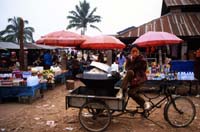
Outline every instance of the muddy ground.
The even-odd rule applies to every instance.
[[[65,97],[68,93],[65,85],[59,85],[52,90],[48,90],[44,92],[44,97],[36,100],[31,104],[22,104],[15,101],[6,101],[0,104],[0,131],[11,132],[63,132],[67,131],[74,132],[84,132],[84,130],[79,123],[78,118],[78,113],[79,109],[74,108],[70,108],[66,110],[65,103]],[[129,114],[125,114],[118,117],[114,117],[110,125],[106,131],[109,132],[142,132],[146,131],[151,132],[175,132],[179,131],[188,132],[200,132],[200,96],[187,96],[195,103],[197,114],[193,122],[188,127],[182,128],[175,128],[171,126],[164,120],[163,113],[163,108],[158,109],[150,115],[149,120],[139,115],[132,116]],[[135,105],[134,101],[130,100],[127,108],[135,108],[136,103]],[[78,87],[81,83],[77,81],[75,87]]]

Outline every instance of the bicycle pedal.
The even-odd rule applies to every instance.
[[[136,110],[128,112],[133,116],[137,113],[139,112]]]
[[[148,118],[149,114],[149,112],[145,110],[140,114],[145,118]]]
[[[155,107],[157,108],[161,108],[161,105],[157,106]]]
[[[142,109],[142,107],[140,106],[136,106],[136,109]]]
[[[143,113],[144,111],[144,109],[140,107],[138,108],[137,109],[137,113]]]

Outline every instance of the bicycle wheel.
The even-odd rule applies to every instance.
[[[185,97],[177,97],[172,101],[170,101],[167,105],[164,110],[164,115],[167,122],[174,127],[185,127],[189,125],[193,121],[196,114],[196,110],[194,105],[192,101],[189,99]]]
[[[83,128],[87,130],[87,131],[96,132],[104,131],[109,125],[111,121],[111,116],[109,107],[105,104],[101,102],[87,102],[80,108],[79,115],[79,121]]]

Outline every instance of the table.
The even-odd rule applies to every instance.
[[[175,85],[173,86],[178,86],[186,84],[188,84],[189,88],[189,93],[187,94],[192,95],[192,88],[194,85],[197,92],[196,94],[200,94],[200,91],[198,86],[199,84],[198,78],[197,80],[196,78],[192,80],[169,80],[167,81],[171,83]],[[148,80],[144,83],[147,85],[154,84],[159,85],[163,82],[162,81],[161,79],[156,79],[158,80]]]
[[[40,90],[46,89],[45,84],[43,83],[39,83],[38,85],[32,86],[2,86],[1,84],[0,89],[0,101],[4,98],[14,97],[18,97],[19,100],[25,97],[29,100],[29,103],[31,103],[34,98],[35,98],[37,93],[41,91]]]
[[[66,79],[70,74],[68,70],[66,71],[64,71],[60,74],[55,76],[54,78],[56,83],[57,83],[61,82],[59,83],[64,84],[66,80]]]

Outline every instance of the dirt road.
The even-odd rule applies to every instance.
[[[77,132],[81,132],[85,131],[80,125],[78,121],[78,117],[77,117],[79,109],[71,108],[66,110],[65,105],[65,97],[68,92],[66,89],[65,85],[61,85],[54,88],[56,89],[45,91],[44,98],[41,98],[35,101],[31,104],[22,104],[15,102],[6,102],[0,105],[0,131],[13,132],[62,132],[66,131]],[[118,117],[114,117],[109,127],[106,131],[109,132],[142,132],[146,131],[151,132],[175,132],[180,131],[189,132],[193,131],[194,132],[200,132],[200,98],[194,96],[188,98],[191,98],[195,104],[197,112],[197,116],[196,116],[194,121],[188,127],[184,128],[174,128],[167,123],[164,119],[163,114],[163,110],[162,108],[155,111],[150,115],[149,120],[144,118],[139,115],[132,116],[128,114],[123,115]],[[129,101],[128,107],[132,108],[136,107],[134,101]],[[76,83],[76,87],[81,84],[80,83]]]

